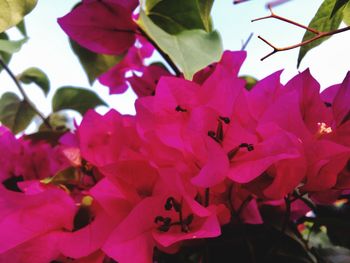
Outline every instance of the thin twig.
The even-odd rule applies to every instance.
[[[273,0],[275,1],[271,1],[268,3],[266,5],[267,8],[273,7],[284,4],[287,2],[292,1],[290,0]]]
[[[292,1],[290,0],[273,0],[275,1],[271,1],[266,4],[266,7],[272,6],[272,7],[280,5],[285,3],[289,1]],[[233,3],[234,4],[239,4],[244,3],[250,1],[248,0],[234,0]]]
[[[250,34],[246,41],[242,44],[242,46],[241,50],[245,50],[247,46],[251,40],[254,34],[253,32],[251,33]]]
[[[232,4],[239,4],[244,3],[250,1],[248,0],[236,0],[232,2],[234,3]]]
[[[251,22],[259,21],[260,20],[269,19],[271,18],[280,20],[286,22],[290,24],[292,24],[298,27],[300,27],[311,32],[315,34],[319,34],[320,33],[318,30],[311,28],[310,28],[306,26],[289,19],[285,18],[274,13],[271,6],[268,6],[270,13],[270,15],[263,17],[251,20]]]
[[[300,43],[285,47],[278,47],[274,45],[261,36],[258,36],[259,40],[260,39],[272,48],[274,50],[262,58],[261,57],[261,61],[262,61],[274,54],[278,52],[289,50],[303,46],[322,38],[330,36],[350,30],[350,26],[343,28],[326,32],[322,32],[304,25],[298,23],[289,19],[274,14],[270,6],[269,8],[271,13],[270,15],[252,20],[252,22],[258,21],[260,20],[272,18],[277,19],[307,30],[315,34],[315,36],[307,40],[303,41]]]
[[[16,77],[6,64],[1,58],[0,60],[0,64],[3,68],[8,74],[14,82],[19,91],[23,97],[23,100],[27,102],[27,103],[32,109],[42,120],[44,124],[47,128],[52,129],[52,127],[48,120],[45,117],[36,107],[33,103],[29,98],[25,92],[23,88],[19,82]]]
[[[159,53],[164,59],[172,69],[176,75],[177,76],[181,76],[182,73],[181,72],[179,69],[171,59],[158,45],[141,27],[138,27],[139,32],[150,42]]]

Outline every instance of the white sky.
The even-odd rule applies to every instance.
[[[262,21],[251,23],[251,19],[270,14],[264,7],[266,1],[256,0],[238,5],[233,5],[231,0],[216,0],[212,13],[215,28],[221,33],[225,49],[235,50],[240,49],[244,40],[254,31],[254,36],[247,49],[248,57],[242,69],[241,73],[261,78],[270,74],[279,69],[285,69],[281,77],[284,83],[298,72],[296,65],[298,50],[277,53],[261,63],[260,58],[267,54],[271,49],[257,38],[257,35],[261,35],[275,44],[281,46],[299,43],[305,31],[275,20]],[[68,85],[90,88],[87,79],[77,59],[70,49],[66,36],[57,24],[56,19],[68,13],[77,0],[66,1],[58,0],[39,0],[38,6],[26,18],[27,31],[30,39],[18,54],[15,54],[10,64],[10,68],[16,75],[29,67],[39,67],[49,76],[52,90],[61,86]],[[321,84],[323,88],[342,81],[350,67],[350,55],[348,51],[350,44],[350,30],[332,38],[317,48],[308,53],[301,64],[300,71],[309,67],[312,73]],[[323,0],[294,0],[275,9],[276,13],[287,17],[301,23],[308,24]],[[123,113],[134,113],[133,101],[135,97],[131,91],[121,95],[108,96],[108,89],[96,83],[92,88],[113,107]],[[41,90],[32,85],[24,86],[30,97],[37,105],[40,110],[46,114],[50,114],[50,98],[54,92],[51,92],[47,100]],[[17,93],[16,88],[6,74],[3,71],[0,75],[0,94],[10,90]],[[100,108],[99,112],[105,112],[108,108]],[[13,32],[13,36],[19,36]]]

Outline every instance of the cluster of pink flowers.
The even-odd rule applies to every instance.
[[[154,49],[153,45],[146,39],[138,27],[135,21],[138,15],[132,13],[139,4],[139,0],[109,0],[105,1],[89,0],[83,0],[80,4],[64,17],[58,19],[58,22],[67,35],[82,46],[98,54],[103,54],[121,56],[121,61],[98,78],[101,84],[108,86],[111,94],[117,94],[125,92],[128,87],[128,83],[131,84],[134,91],[138,96],[144,96],[154,94],[155,84],[161,76],[170,75],[167,69],[156,64],[149,66],[145,66],[145,59],[150,57],[153,53]],[[131,76],[126,76],[129,71],[133,72]],[[136,72],[141,73],[141,77],[134,73]]]
[[[175,77],[164,77],[160,79],[154,95],[141,97],[136,102],[137,116],[122,115],[113,110],[102,116],[91,109],[73,133],[66,133],[56,145],[32,141],[26,137],[17,139],[5,128],[0,129],[0,262],[57,262],[102,263],[107,258],[122,262],[154,263],[154,251],[174,253],[198,240],[220,237],[223,225],[240,223],[259,224],[265,222],[260,210],[268,206],[282,212],[286,209],[285,200],[290,198],[292,220],[304,215],[310,209],[296,196],[306,196],[316,203],[329,205],[350,188],[350,73],[340,85],[333,86],[320,93],[319,84],[308,71],[300,73],[285,85],[280,84],[280,71],[260,80],[249,92],[245,87],[245,81],[237,76],[246,52],[226,52],[220,61],[196,74],[193,81]]]

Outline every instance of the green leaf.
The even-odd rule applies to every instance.
[[[70,43],[74,53],[75,53],[84,69],[84,70],[87,75],[90,85],[92,85],[96,78],[117,64],[123,59],[123,55],[117,56],[98,54],[90,51],[81,46],[77,43],[70,39]]]
[[[348,26],[350,26],[350,1],[345,7],[343,11],[343,19],[344,23]]]
[[[27,37],[27,34],[25,22],[23,19],[20,23],[18,23],[16,27],[24,37]]]
[[[31,142],[35,142],[34,143],[43,141],[48,143],[53,146],[56,146],[59,142],[60,137],[67,131],[59,131],[45,130],[43,131],[39,131],[31,134],[25,135],[24,134],[24,139],[30,140]]]
[[[336,0],[336,2],[332,11],[331,16],[332,17],[341,9],[350,1],[348,0]]]
[[[34,83],[41,88],[45,95],[47,95],[50,89],[50,82],[47,76],[43,71],[38,68],[32,67],[33,68],[29,68],[23,72],[18,76],[18,80],[22,82],[22,83],[29,84]]]
[[[150,18],[141,10],[140,15],[140,19],[138,22],[140,26],[157,44],[183,72],[186,79],[192,79],[193,75],[199,70],[210,64],[219,60],[222,54],[222,46],[219,33],[215,31],[208,33],[203,30],[195,29],[197,30],[185,30],[178,34],[174,35],[169,34],[154,24]]]
[[[335,14],[331,17],[332,11],[336,3],[336,0],[324,0],[324,1],[319,8],[316,14],[307,27],[315,29],[321,32],[327,32],[338,29],[339,26],[343,18],[343,10],[344,6],[338,9]],[[319,45],[330,37],[324,37],[319,39],[301,47],[299,51],[297,66],[299,67],[301,61],[308,51]],[[306,31],[303,37],[302,41],[308,40],[315,36],[313,32]]]
[[[57,90],[53,97],[52,102],[52,108],[54,112],[62,110],[69,109],[74,110],[84,115],[87,110],[92,109],[98,106],[103,105],[108,106],[101,98],[99,98],[97,94],[87,89],[75,87],[65,86],[67,87],[62,87]]]
[[[76,168],[72,167],[69,167],[57,173],[57,174],[52,177],[46,178],[42,180],[41,179],[41,183],[47,184],[62,185],[76,184],[79,183],[80,177],[80,175]]]
[[[146,3],[146,13],[151,19],[154,23],[165,31],[171,34],[176,34],[182,32],[180,31],[195,29],[201,29],[210,32],[212,29],[212,25],[210,16],[210,12],[213,4],[213,0],[176,0],[178,1],[170,0],[147,0]]]
[[[12,54],[18,52],[21,48],[23,44],[27,42],[28,38],[24,38],[22,39],[17,41],[13,41],[5,39],[0,39],[0,51],[5,52],[9,54]]]
[[[19,97],[15,94],[10,92],[5,92],[2,96],[0,100],[0,119],[1,123],[10,128],[13,133],[16,134],[22,131],[27,128],[30,123],[35,115],[35,113],[30,106],[26,101],[21,101]]]
[[[1,58],[6,65],[7,65],[11,59],[12,55],[8,53],[1,51],[0,52],[0,60]],[[8,35],[5,33],[0,33],[0,40],[8,40]],[[0,65],[0,72],[1,72],[3,68]]]
[[[66,131],[69,129],[68,126],[69,119],[68,118],[65,114],[54,112],[56,113],[51,113],[47,118],[48,121],[51,126],[51,129],[49,129],[43,122],[39,127],[39,131],[51,131],[52,129],[56,131]]]
[[[37,0],[0,0],[0,32],[3,32],[9,28],[16,25],[20,22],[21,22],[24,16],[33,10],[37,3]]]

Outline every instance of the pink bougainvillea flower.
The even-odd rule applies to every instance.
[[[38,243],[42,238],[45,240],[44,235],[49,235],[55,232],[65,229],[69,230],[72,229],[73,220],[76,209],[74,202],[63,190],[55,189],[48,189],[40,193],[31,195],[9,191],[0,187],[0,229],[1,233],[0,242],[0,253],[3,253],[35,239],[39,238]],[[52,250],[51,246],[55,246],[55,244],[47,243],[45,246]],[[35,245],[35,241],[31,244]]]
[[[13,176],[17,176],[21,175],[17,172],[16,160],[19,158],[21,151],[21,145],[19,141],[15,137],[10,130],[3,126],[0,126],[0,164],[1,162],[0,171],[0,182],[2,183],[6,180],[11,178]]]
[[[134,122],[134,118],[130,116],[123,116],[114,110],[109,111],[108,113],[102,116],[92,110],[86,113],[81,124],[76,131],[78,137],[81,154],[82,157],[94,166],[101,167],[117,161],[121,158],[126,158],[128,154],[133,154],[137,148],[139,140],[135,130]]]
[[[107,254],[119,262],[132,262],[148,263],[153,262],[153,252],[155,246],[161,249],[179,245],[179,242],[190,239],[214,237],[220,235],[220,226],[215,213],[212,213],[210,209],[203,207],[198,203],[191,196],[181,185],[178,175],[174,169],[167,170],[167,171],[158,182],[152,197],[146,197],[134,207],[128,215],[116,228],[112,233],[110,238],[105,245],[103,249]],[[138,247],[138,253],[134,252],[134,247]]]
[[[164,67],[160,66],[154,64],[147,67],[143,70],[142,76],[138,76],[134,73],[132,77],[127,78],[127,79],[135,93],[139,97],[154,95],[155,93],[156,86],[161,76],[169,76],[171,75],[168,70],[167,71]]]
[[[348,102],[350,95],[350,73],[348,73],[346,77],[342,83],[328,88],[324,90],[321,94],[322,98],[325,103],[332,111],[334,118],[334,122],[329,128],[333,131],[327,135],[327,139],[328,138],[342,144],[344,144],[350,147],[350,140],[348,135],[350,131],[350,107]]]
[[[126,75],[128,72],[137,71],[143,71],[147,69],[144,65],[144,59],[145,59],[151,56],[154,50],[153,46],[144,38],[138,35],[137,41],[128,51],[124,58],[116,65],[108,71],[104,73],[98,78],[101,84],[108,86],[110,90],[110,94],[119,94],[125,92],[128,86]]]
[[[53,231],[47,234],[44,234],[23,243],[3,253],[0,253],[0,262],[23,263],[32,263],[30,262],[43,263],[52,262],[60,256],[60,252],[57,246],[57,244],[59,237],[60,231]]]
[[[319,93],[319,85],[316,80],[312,77],[309,70],[299,74],[286,84],[285,88],[280,88],[274,99],[262,112],[259,121],[261,123],[269,123],[273,122],[286,131],[293,134],[301,143],[304,153],[302,157],[307,165],[304,179],[300,181],[304,185],[302,188],[309,191],[323,191],[331,188],[335,186],[338,175],[345,165],[348,157],[348,149],[342,145],[329,141],[332,133],[332,125],[334,121],[331,110],[324,102]]]
[[[122,219],[126,216],[130,209],[130,201],[126,199],[119,190],[119,189],[105,179],[101,179],[89,192],[91,196],[85,196],[89,203],[87,205],[83,199],[79,208],[75,216],[73,231],[68,231],[61,233],[58,245],[62,254],[68,257],[75,258],[79,258],[86,257],[100,250],[109,236],[111,232],[120,221]]]
[[[126,1],[104,1],[90,0],[88,1],[84,1],[65,16],[58,19],[58,22],[64,31],[74,40],[84,47],[89,49],[97,53],[116,55],[121,54],[130,48],[135,43],[135,32],[137,28],[136,24],[132,19],[132,10],[137,7],[138,1],[131,1],[127,4]]]
[[[254,189],[255,194],[257,194],[274,199],[282,197],[294,189],[300,182],[304,175],[305,165],[297,163],[302,155],[302,151],[301,144],[295,136],[281,129],[272,123],[271,124],[258,126],[256,130],[255,139],[248,141],[248,145],[246,149],[237,150],[230,162],[229,178],[236,182],[243,183],[249,183],[249,189]],[[228,148],[236,149],[242,142],[247,144],[244,140],[238,141],[232,145],[232,138]],[[235,132],[233,129],[231,137],[234,138]],[[249,143],[253,148],[250,152],[249,148]]]
[[[229,203],[230,201],[236,214],[243,223],[250,224],[262,224],[263,220],[260,214],[258,206],[256,199],[252,194],[252,193],[238,184],[233,184],[231,188],[230,197]]]
[[[23,176],[25,180],[38,180],[53,176],[59,171],[69,166],[68,159],[64,155],[61,148],[58,146],[53,148],[52,146],[44,142],[35,143],[29,142],[31,141],[22,140],[22,152],[18,165],[18,169],[19,173]]]
[[[53,147],[49,144],[42,142],[34,143],[28,140],[24,139],[24,137],[17,139],[10,131],[3,127],[0,127],[0,150],[1,148],[0,160],[2,164],[0,170],[0,182],[9,190],[21,192],[18,183],[24,180],[33,180],[32,184],[36,180],[40,180],[44,178],[54,176],[59,171],[69,166],[69,162],[63,154],[60,146]]]
[[[241,51],[225,51],[222,56],[221,60],[218,62],[210,65],[196,73],[193,78],[193,81],[199,84],[203,84],[208,77],[211,76],[216,69],[217,66],[225,68],[232,76],[237,76],[241,66],[246,58],[246,53]]]

